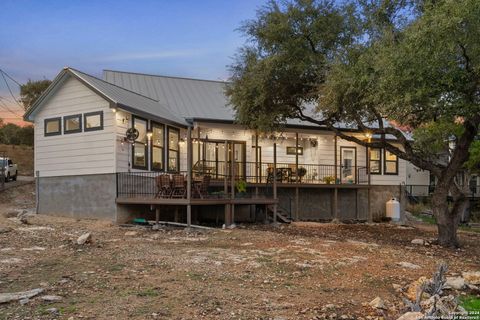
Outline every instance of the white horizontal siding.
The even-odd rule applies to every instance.
[[[104,99],[75,78],[70,77],[63,83],[42,107],[35,116],[35,129],[34,133],[35,145],[35,170],[40,172],[40,176],[59,176],[110,173],[115,172],[114,159],[114,131],[115,125],[112,111],[109,107],[109,102]],[[63,134],[63,118],[62,122],[62,135],[44,136],[44,120],[49,118],[62,117],[77,114],[82,114],[82,126],[83,124],[83,113],[103,111],[104,123],[104,130],[67,134]]]

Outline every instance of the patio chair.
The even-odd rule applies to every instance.
[[[156,198],[159,197],[163,198],[168,197],[170,196],[172,191],[171,186],[170,176],[165,174],[161,174],[163,175],[160,175],[155,178],[156,180],[157,192],[155,196]]]
[[[172,198],[185,198],[186,192],[185,180],[183,175],[179,174],[174,174],[172,180],[172,190],[170,194],[171,199]]]
[[[270,164],[267,168],[267,184],[269,183],[273,183],[274,176],[273,169],[273,164],[271,167]],[[282,168],[277,168],[276,177],[277,182],[282,182],[283,180],[283,175]]]
[[[202,199],[206,198],[208,195],[208,188],[210,184],[211,176],[209,175],[205,175],[201,178],[203,179],[200,181],[195,182],[194,186],[195,194],[199,196]]]

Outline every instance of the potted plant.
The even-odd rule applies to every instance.
[[[327,176],[322,179],[326,184],[330,184],[335,181],[335,178],[332,176]]]
[[[247,190],[247,185],[246,181],[242,180],[238,180],[235,185],[236,191],[237,191],[237,195],[241,198],[245,197]]]

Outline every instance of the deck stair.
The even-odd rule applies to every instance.
[[[277,207],[277,221],[288,224],[292,222],[292,221],[289,217],[289,213],[284,209],[278,206]],[[271,220],[273,220],[273,205],[269,205],[268,207],[267,205],[267,211]]]

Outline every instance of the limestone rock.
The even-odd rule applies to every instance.
[[[460,277],[446,277],[446,279],[445,288],[448,289],[460,290],[464,289],[465,285],[465,281],[464,278]]]
[[[84,233],[86,234],[82,234],[77,240],[77,244],[80,245],[84,245],[86,243],[91,242],[91,237],[92,239],[91,233]]]
[[[386,309],[386,307],[384,301],[380,297],[376,297],[376,298],[372,300],[369,304],[372,308],[379,309]]]
[[[135,231],[127,231],[125,234],[125,236],[132,236],[132,237],[137,235],[139,233]]]
[[[462,274],[464,279],[467,284],[474,285],[480,285],[480,271],[472,271],[468,272],[463,272]]]
[[[41,297],[40,298],[45,302],[55,302],[60,301],[64,298],[63,297],[55,295],[45,295]]]
[[[403,261],[396,264],[404,268],[411,269],[418,269],[422,268],[418,265],[408,262]]]
[[[43,292],[45,290],[41,288],[36,288],[38,289],[33,289],[28,291],[11,293],[0,293],[0,304],[6,303],[19,300],[28,299],[33,297]]]
[[[411,301],[416,301],[417,296],[417,292],[420,292],[421,288],[421,286],[425,283],[429,281],[424,275],[417,280],[413,282],[408,286],[406,294],[407,298]]]
[[[424,315],[422,313],[418,312],[407,312],[398,318],[397,320],[418,320],[422,318],[423,318]]]
[[[420,245],[425,245],[425,240],[421,239],[414,239],[410,242],[413,244]]]

